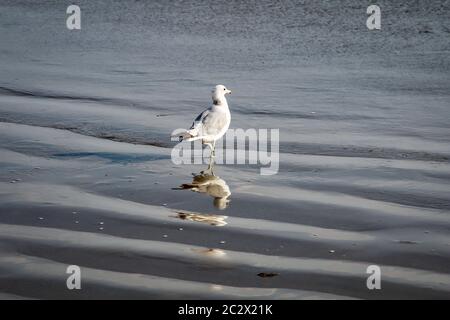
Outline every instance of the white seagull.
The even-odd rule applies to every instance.
[[[190,129],[177,135],[180,141],[189,141],[202,140],[202,144],[209,146],[211,150],[211,156],[215,157],[215,142],[225,134],[229,127],[231,120],[231,116],[227,101],[225,97],[226,94],[231,94],[231,91],[227,89],[224,85],[216,85],[212,92],[212,96],[213,104],[209,108],[205,110],[196,117]]]

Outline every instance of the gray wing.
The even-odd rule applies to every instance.
[[[210,113],[210,109],[206,109],[195,118],[190,129],[195,129],[199,127],[199,125],[203,124],[205,120],[205,119],[208,115]]]

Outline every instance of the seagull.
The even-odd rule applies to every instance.
[[[212,96],[213,104],[209,108],[205,110],[196,117],[191,126],[190,129],[177,135],[179,137],[179,141],[191,141],[202,140],[202,144],[207,145],[211,150],[211,157],[215,157],[215,142],[225,134],[229,127],[231,120],[231,116],[227,101],[225,97],[226,94],[231,94],[231,90],[229,90],[223,85],[216,85],[212,92]]]

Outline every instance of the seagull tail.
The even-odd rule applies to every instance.
[[[180,142],[183,141],[193,141],[198,140],[203,138],[198,136],[197,137],[197,132],[193,132],[192,130],[190,130],[176,134],[175,137],[178,137]]]

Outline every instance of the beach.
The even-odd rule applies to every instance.
[[[350,1],[260,1],[201,4],[195,1],[78,1],[82,14],[82,30],[66,29],[66,6],[56,1],[4,1],[0,2],[0,184],[0,299],[450,299],[450,30],[448,1],[382,2],[382,30],[369,31],[365,24],[367,3]],[[280,129],[278,173],[261,176],[260,165],[218,163],[210,180],[228,195],[226,199],[180,186],[192,183],[208,164],[174,164],[170,154],[176,143],[169,138],[173,130],[190,126],[194,117],[211,104],[211,90],[215,84],[224,84],[234,93],[228,97],[232,129]],[[81,290],[69,290],[66,285],[68,265],[81,268]],[[367,267],[375,265],[381,269],[381,290],[367,289]]]

